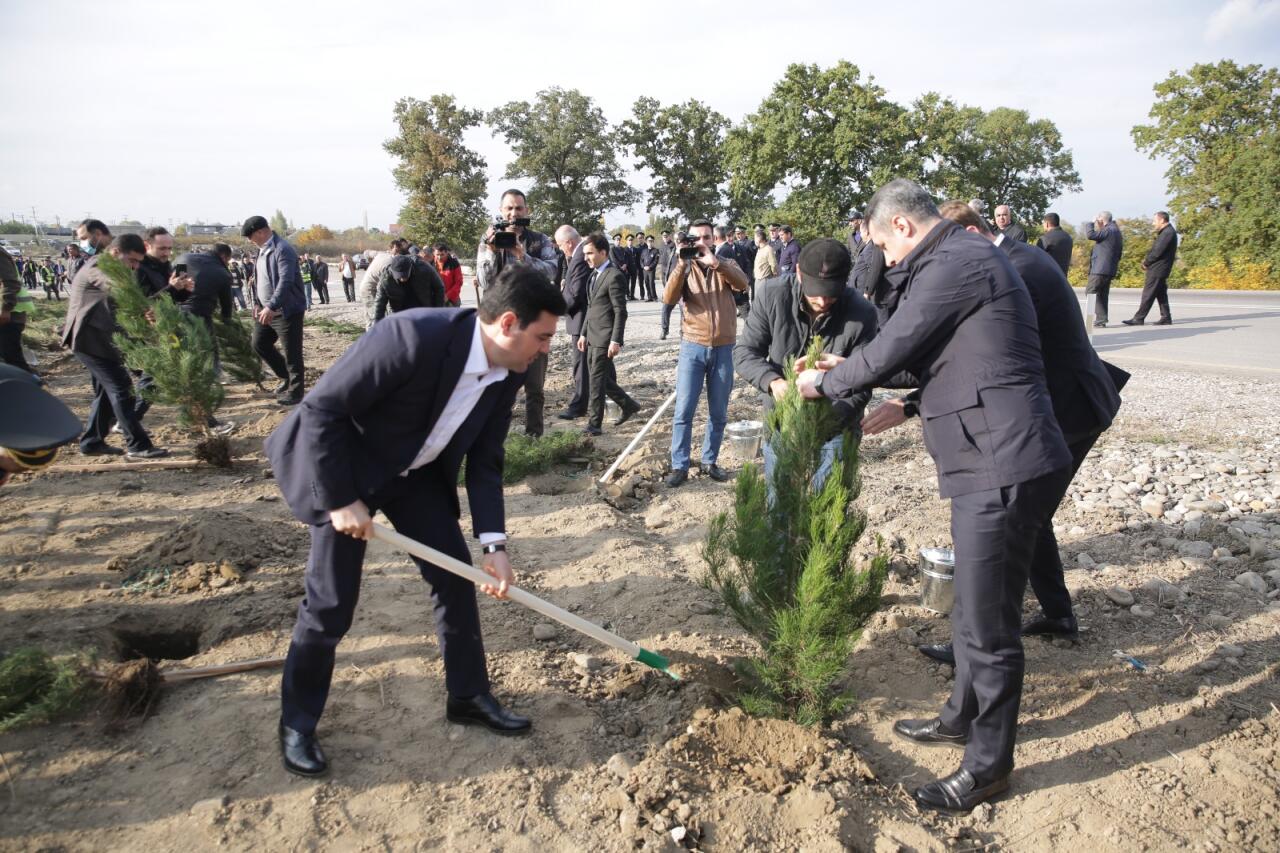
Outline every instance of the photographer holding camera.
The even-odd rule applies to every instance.
[[[555,280],[559,270],[559,259],[554,242],[547,236],[530,228],[529,210],[525,194],[521,190],[512,188],[502,194],[497,221],[486,230],[479,246],[476,268],[477,282],[484,291],[506,267],[525,263],[543,273],[550,282]],[[544,387],[548,356],[542,352],[530,365],[525,375],[524,387],[526,399],[525,433],[533,438],[543,434]]]
[[[718,257],[714,250],[712,224],[703,218],[691,223],[688,235],[679,245],[677,261],[668,278],[663,296],[664,306],[684,302],[671,449],[671,472],[665,482],[672,488],[682,485],[688,478],[694,413],[705,383],[707,391],[708,423],[701,453],[702,472],[719,483],[730,478],[717,464],[733,382],[733,350],[737,333],[737,315],[734,295],[748,290],[747,277],[734,260]]]

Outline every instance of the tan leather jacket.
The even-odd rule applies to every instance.
[[[675,264],[668,277],[662,300],[664,304],[675,305],[683,299],[685,304],[682,326],[682,338],[702,346],[718,346],[736,343],[737,313],[732,291],[745,292],[748,288],[748,281],[744,272],[733,261],[722,259],[716,269],[708,270],[700,264],[680,259]]]

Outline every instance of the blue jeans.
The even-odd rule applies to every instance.
[[[843,433],[827,441],[821,449],[820,462],[811,479],[811,489],[813,494],[820,493],[833,468],[835,461],[843,458]],[[770,507],[774,504],[775,494],[772,479],[773,470],[776,463],[776,456],[770,444],[766,441],[762,446],[764,462],[763,471],[767,489],[767,502]]]
[[[313,288],[312,284],[308,282],[304,282],[303,284],[306,300],[306,306],[309,310],[312,306],[312,292]]]
[[[708,403],[708,424],[702,448],[701,465],[708,466],[716,464],[727,419],[728,404],[733,384],[733,344],[712,347],[699,345],[686,340],[681,342],[677,372],[676,397],[671,449],[672,470],[687,470],[690,464],[690,455],[693,417],[705,381]]]

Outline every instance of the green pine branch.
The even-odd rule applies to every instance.
[[[857,442],[851,433],[843,433],[844,450],[818,492],[811,485],[821,462],[823,445],[841,433],[841,424],[827,401],[805,401],[795,387],[794,361],[785,369],[789,389],[767,418],[768,439],[775,456],[772,504],[763,474],[755,465],[745,465],[736,482],[734,511],[713,518],[701,553],[708,568],[706,584],[718,592],[737,621],[760,642],[764,653],[741,668],[747,687],[739,701],[752,714],[790,718],[805,724],[826,722],[847,708],[853,698],[837,688],[860,630],[878,606],[889,560],[883,552],[864,567],[853,566],[850,553],[865,530],[866,517],[850,505],[859,493]],[[822,353],[821,340],[815,340],[807,356],[813,364]]]

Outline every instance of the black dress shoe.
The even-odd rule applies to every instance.
[[[893,729],[894,733],[901,737],[926,746],[946,746],[963,747],[968,741],[968,733],[954,733],[944,725],[939,717],[925,720],[917,719],[905,719],[895,722]]]
[[[969,771],[962,768],[951,775],[931,782],[916,789],[913,795],[915,801],[920,807],[948,811],[968,812],[981,803],[1009,789],[1009,778],[1005,776],[986,784],[979,783]]]
[[[126,454],[124,450],[103,443],[82,447],[78,450],[81,456],[118,456]]]
[[[681,486],[688,480],[688,469],[678,469],[670,472],[664,481],[668,487],[675,488]]]
[[[917,647],[919,652],[932,659],[948,665],[955,666],[955,658],[953,644],[949,643],[929,644]]]
[[[289,728],[282,723],[279,727],[279,737],[284,767],[288,772],[305,777],[315,777],[325,774],[328,768],[327,761],[315,735],[301,733]]]
[[[613,421],[614,426],[619,426],[623,424],[641,410],[641,406],[634,404],[634,405],[623,408],[620,415]]]
[[[1022,626],[1021,632],[1023,636],[1051,635],[1074,638],[1078,635],[1078,623],[1074,616],[1058,618],[1051,618],[1042,615],[1029,621]]]
[[[278,404],[284,406],[292,406],[297,405],[303,400],[303,395],[299,394],[298,395],[282,394],[276,398]]]
[[[1131,319],[1127,320],[1123,320],[1121,324],[1128,326],[1141,326],[1145,324],[1143,320],[1135,319]]]
[[[501,735],[509,736],[527,734],[531,729],[531,722],[528,718],[517,715],[503,708],[490,692],[465,699],[460,699],[450,696],[447,701],[446,718],[451,722],[464,725],[481,725]]]
[[[1095,322],[1093,325],[1094,328],[1106,328],[1108,323],[1104,321],[1102,322]]]
[[[725,482],[731,478],[731,474],[725,471],[715,464],[713,464],[706,469],[706,473],[713,481],[720,482]]]
[[[603,433],[601,428],[589,425],[583,428],[582,433],[588,436],[601,436]]]
[[[564,420],[573,420],[586,416],[586,411],[577,412],[567,409],[556,414],[556,417]]]
[[[288,389],[290,384],[289,380],[283,380],[277,384],[273,390],[273,393],[278,396],[285,393]]]
[[[1157,321],[1152,324],[1158,326],[1167,326],[1172,325],[1172,321],[1170,317],[1170,319],[1162,319]]]

